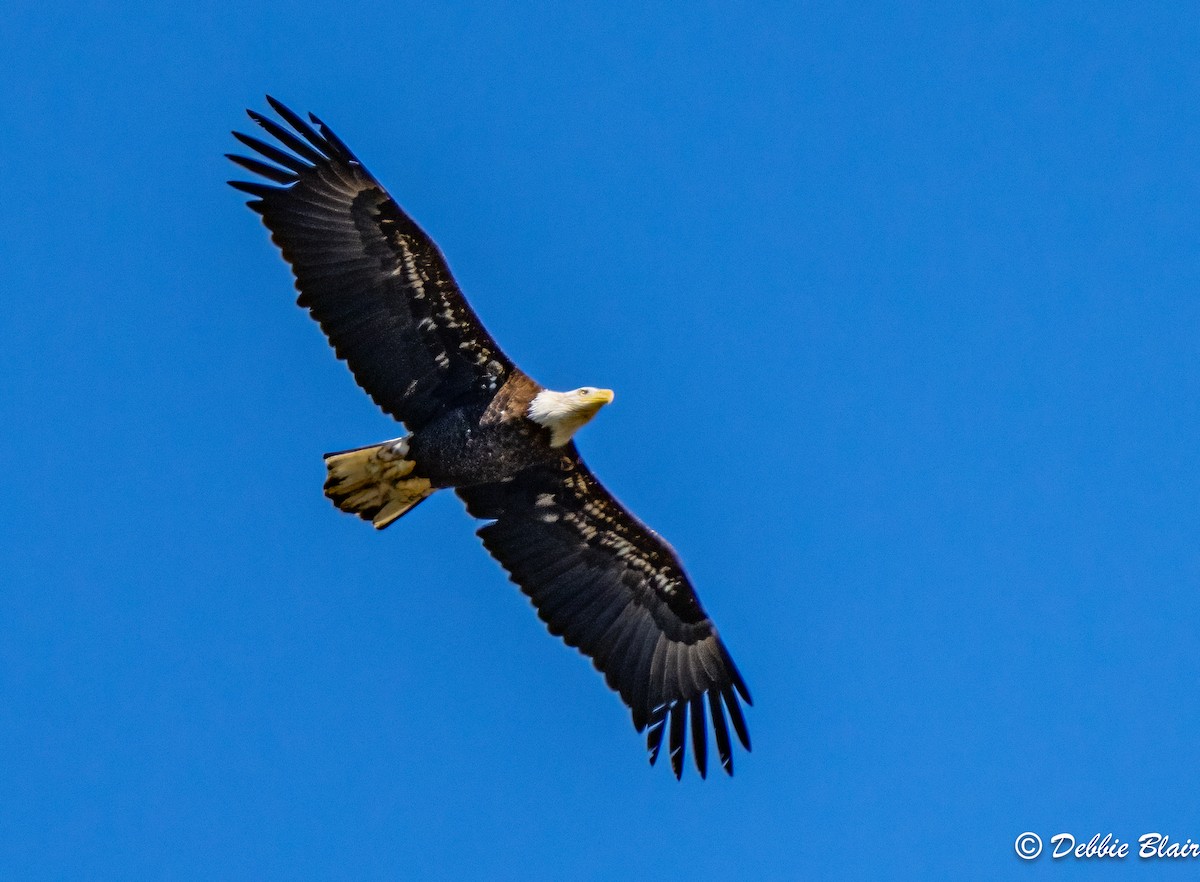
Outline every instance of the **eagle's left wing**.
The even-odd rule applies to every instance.
[[[232,186],[255,197],[247,204],[260,215],[297,279],[298,301],[320,324],[340,358],[346,361],[358,383],[382,409],[416,431],[447,408],[471,401],[488,402],[515,369],[466,301],[434,241],[405,213],[349,149],[322,121],[310,115],[312,126],[280,102],[267,98],[286,125],[251,110],[248,115],[274,140],[274,144],[237,132],[233,134],[257,156],[228,155],[231,160],[264,180],[229,182]]]
[[[732,751],[724,710],[747,751],[751,745],[738,697],[751,704],[748,689],[670,546],[623,507],[590,472],[571,443],[555,465],[528,469],[510,481],[457,489],[471,516],[494,521],[477,531],[485,546],[529,597],[551,632],[585,653],[630,708],[637,731],[650,727],[647,740],[651,763],[655,763],[668,722],[671,764],[676,777],[681,776],[689,709],[695,762],[702,776],[706,773],[707,716],[711,721],[722,767],[732,775]]]

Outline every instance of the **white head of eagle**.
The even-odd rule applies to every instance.
[[[551,446],[560,447],[570,441],[575,432],[594,417],[600,408],[614,401],[613,390],[590,387],[583,387],[567,392],[560,392],[544,389],[535,396],[528,409],[528,417],[535,422],[551,430]]]

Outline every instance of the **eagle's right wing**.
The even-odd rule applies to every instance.
[[[749,691],[671,547],[621,505],[586,467],[572,442],[555,464],[527,469],[509,481],[456,489],[472,516],[493,521],[477,531],[484,544],[531,600],[551,632],[589,656],[631,710],[636,730],[646,729],[651,764],[655,761],[667,730],[671,765],[676,776],[681,775],[689,717],[695,763],[702,776],[706,773],[707,731],[710,720],[722,768],[732,775],[733,759],[725,712],[744,748],[751,744],[738,697],[750,704]]]
[[[515,369],[466,302],[437,246],[407,215],[337,136],[313,115],[315,129],[281,103],[266,98],[287,126],[251,110],[248,114],[277,142],[272,144],[234,131],[235,137],[258,154],[258,158],[229,155],[230,160],[272,183],[233,181],[229,184],[255,197],[248,205],[260,215],[297,279],[298,301],[320,324],[339,357],[346,361],[361,388],[385,411],[416,431],[443,409],[475,398],[487,402]]]

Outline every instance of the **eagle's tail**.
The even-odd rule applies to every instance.
[[[408,458],[409,438],[400,438],[374,445],[345,451],[325,454],[324,459],[328,474],[324,487],[326,496],[340,509],[372,522],[376,529],[383,529],[409,511],[435,491],[427,479],[410,476],[416,464]]]

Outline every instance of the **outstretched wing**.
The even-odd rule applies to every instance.
[[[509,482],[457,489],[471,516],[494,521],[477,531],[485,546],[529,597],[551,632],[585,653],[630,708],[638,732],[649,726],[647,744],[652,765],[656,759],[667,727],[672,768],[677,778],[681,775],[689,710],[695,762],[702,776],[706,774],[707,717],[711,722],[723,769],[732,775],[732,752],[725,711],[745,749],[751,745],[738,697],[752,703],[746,686],[670,546],[625,509],[590,472],[571,443],[555,465],[528,469]]]
[[[295,276],[299,302],[320,324],[339,357],[346,361],[358,383],[383,410],[417,430],[443,409],[476,398],[488,401],[514,368],[469,307],[436,245],[405,213],[339,138],[312,114],[312,126],[271,97],[266,98],[286,125],[250,110],[247,114],[275,140],[273,144],[236,132],[232,133],[258,157],[228,155],[231,160],[269,182],[230,181],[232,186],[255,197],[247,205],[260,214]]]

